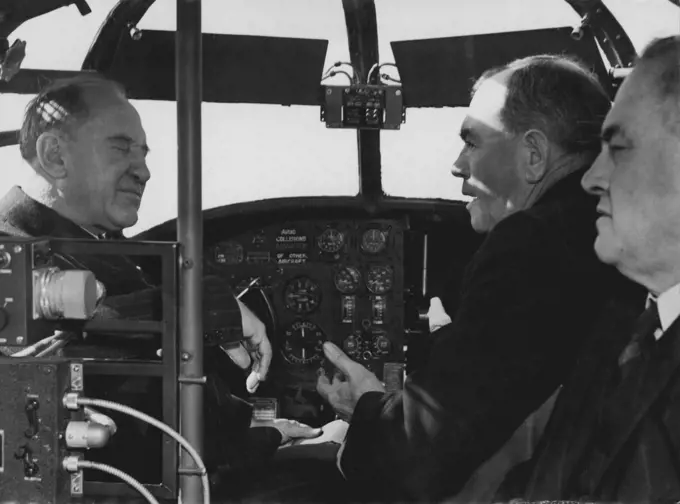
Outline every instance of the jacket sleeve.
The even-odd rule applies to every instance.
[[[210,276],[203,279],[203,317],[204,331],[219,330],[223,332],[225,342],[236,342],[243,339],[242,324],[240,309],[229,285],[218,277]],[[103,310],[113,310],[119,318],[135,320],[159,320],[162,313],[162,292],[160,287],[152,287],[127,294],[107,297],[103,303]]]
[[[232,394],[221,372],[225,365],[224,356],[217,352],[205,353],[205,364],[207,379],[205,397],[204,437],[205,463],[210,470],[219,469],[231,471],[237,471],[259,468],[272,457],[281,442],[281,435],[277,429],[269,427],[250,428],[253,407],[250,403]]]
[[[437,331],[428,366],[407,379],[403,391],[389,394],[369,393],[361,397],[354,412],[339,465],[347,480],[372,489],[383,498],[395,490],[401,497],[428,501],[456,495],[475,470],[507,440],[526,417],[543,403],[560,384],[573,361],[583,338],[581,326],[597,306],[598,295],[595,256],[591,262],[575,260],[574,253],[552,229],[528,215],[516,214],[499,223],[479,250],[469,267],[463,281],[461,302],[453,323]]]

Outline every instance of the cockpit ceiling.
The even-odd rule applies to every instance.
[[[469,104],[471,83],[487,69],[510,62],[515,59],[534,55],[539,51],[543,53],[571,55],[591,66],[604,85],[612,85],[594,38],[583,36],[579,41],[572,37],[572,27],[559,28],[453,37],[392,42],[392,48],[401,78],[406,105],[410,107],[464,107]]]
[[[392,46],[403,85],[405,104],[410,107],[468,106],[470,85],[484,69],[536,53],[537,46],[545,53],[567,53],[589,63],[605,83],[609,80],[594,38],[586,36],[577,41],[571,36],[572,27],[431,39],[393,42]],[[258,103],[292,105],[322,105],[323,98],[319,84],[328,45],[327,40],[237,35],[204,34],[204,101],[226,103]],[[124,36],[116,52],[110,69],[103,72],[125,84],[132,98],[151,100],[173,100],[175,95],[175,33],[166,31],[146,30],[140,40]]]

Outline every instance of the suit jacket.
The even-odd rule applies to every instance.
[[[524,419],[548,399],[569,374],[589,327],[621,278],[614,269],[599,262],[594,252],[596,201],[582,190],[580,182],[584,169],[555,184],[531,209],[513,214],[496,225],[471,260],[462,281],[459,307],[452,323],[436,332],[433,348],[426,368],[408,377],[402,392],[385,394],[375,392],[364,394],[357,403],[339,464],[348,481],[375,491],[371,498],[431,501],[455,496],[474,471],[507,441]]]
[[[543,438],[531,465],[523,471],[531,475],[524,492],[515,495],[525,495],[528,500],[585,498],[596,501],[639,502],[677,502],[680,498],[680,400],[680,321],[676,320],[650,352],[637,360],[623,377],[617,359],[630,340],[632,326],[643,305],[641,298],[634,304],[627,300],[615,300],[606,309],[589,346],[585,348],[569,381],[561,392]]]
[[[205,399],[205,437],[204,460],[209,467],[224,466],[237,469],[257,465],[274,453],[281,439],[280,434],[273,428],[249,429],[253,407],[232,395],[225,379],[228,368],[234,364],[218,349],[205,349],[204,363],[207,380]],[[119,256],[84,255],[76,257],[65,257],[58,265],[63,268],[82,268],[91,270],[107,289],[107,297],[103,305],[122,318],[158,320],[160,315],[160,289],[150,283],[138,266],[130,258]],[[79,226],[29,197],[18,187],[14,187],[0,202],[0,235],[89,239],[96,239]],[[143,357],[159,348],[159,340],[136,336],[131,339],[102,335],[90,335],[86,341],[66,348],[66,355],[73,357]],[[205,319],[214,316],[214,308],[218,306],[222,314],[218,321],[225,325],[233,339],[242,339],[240,310],[228,286],[219,278],[205,278],[204,287]],[[140,393],[136,382],[115,380],[111,381],[108,377],[87,380],[103,398],[141,405],[160,408],[160,389],[152,387]],[[158,465],[158,452],[154,449],[142,450],[131,441],[131,446],[116,446],[115,435],[107,450],[118,453],[122,460],[137,462],[136,471],[141,474],[152,465]],[[115,422],[127,423],[126,419],[115,418]],[[142,433],[138,442],[144,442]],[[141,456],[148,452],[151,458]]]

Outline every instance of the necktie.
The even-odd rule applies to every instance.
[[[630,343],[624,349],[619,358],[619,364],[621,371],[622,377],[627,376],[633,364],[643,355],[651,349],[656,340],[654,335],[656,330],[661,327],[657,305],[655,301],[651,300],[649,305],[636,321]]]

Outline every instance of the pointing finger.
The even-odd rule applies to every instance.
[[[342,373],[348,376],[354,363],[341,349],[331,342],[325,342],[323,346],[324,353],[327,359]]]

